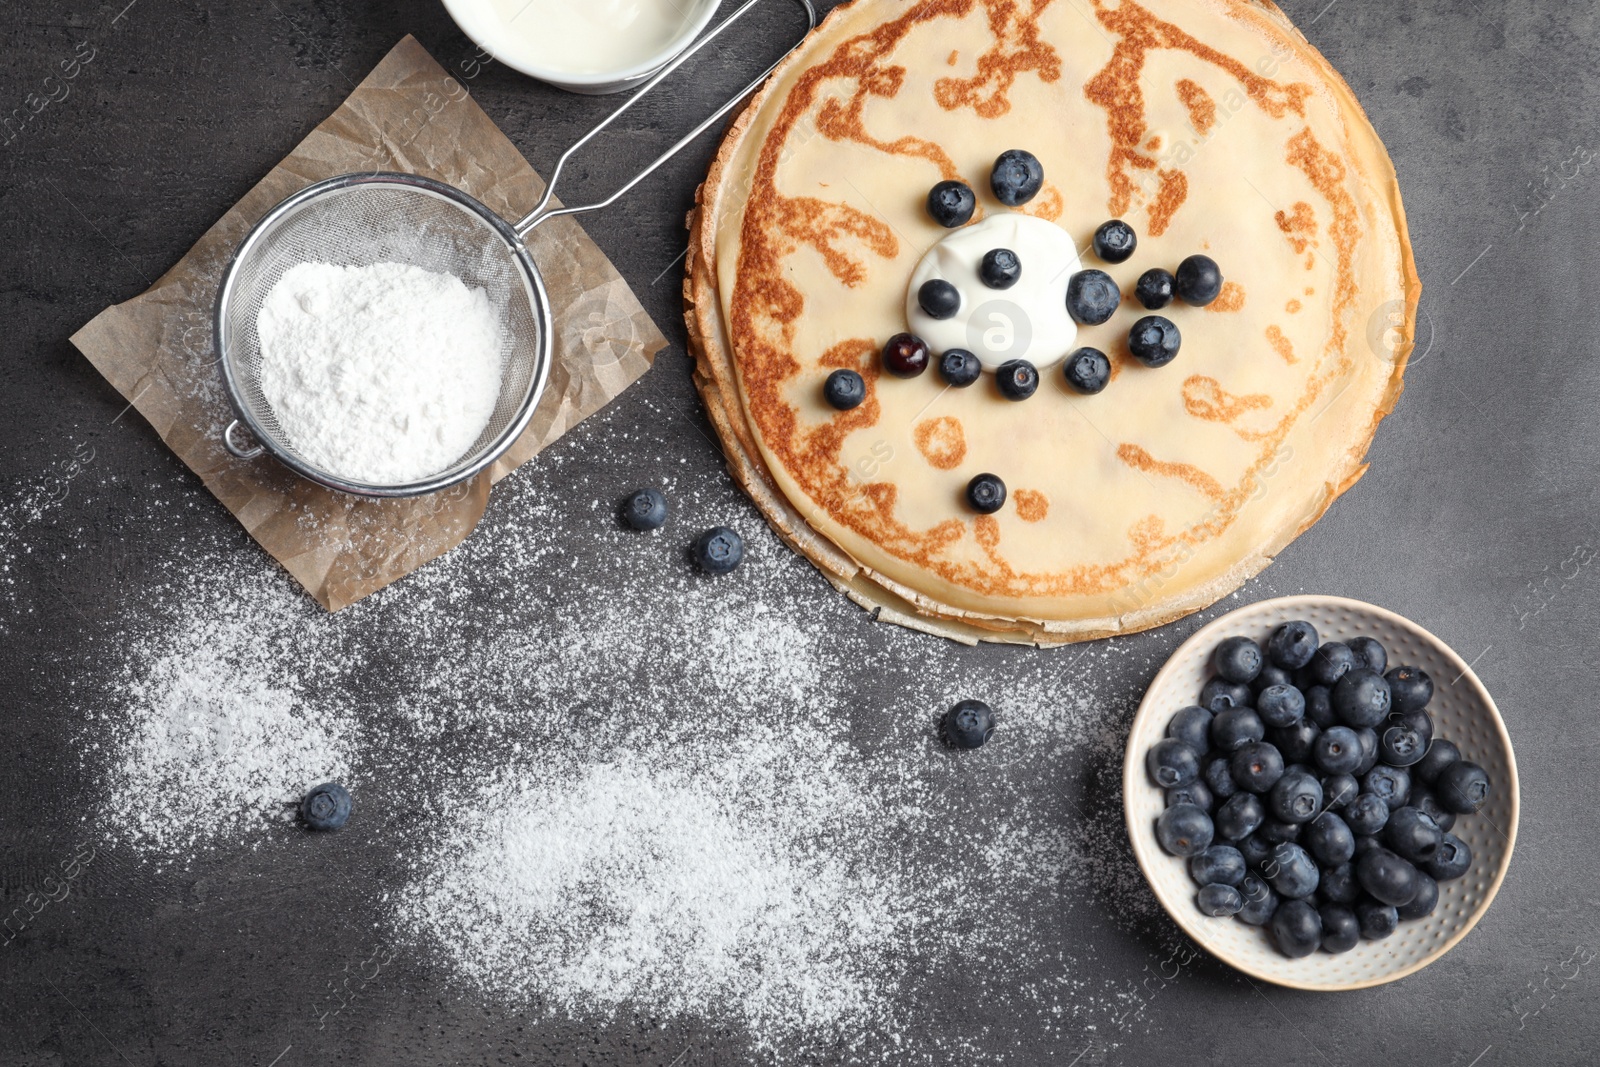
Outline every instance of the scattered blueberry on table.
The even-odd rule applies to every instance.
[[[1362,940],[1382,940],[1402,923],[1431,915],[1439,903],[1440,883],[1465,876],[1472,862],[1470,848],[1451,831],[1457,817],[1479,812],[1494,788],[1484,768],[1463,758],[1457,745],[1436,735],[1428,706],[1434,688],[1426,673],[1411,665],[1389,668],[1387,650],[1373,638],[1323,642],[1310,622],[1295,620],[1277,627],[1262,645],[1244,636],[1228,638],[1216,647],[1197,703],[1174,713],[1163,737],[1146,754],[1147,773],[1165,793],[1165,807],[1156,823],[1156,838],[1165,852],[1186,860],[1200,913],[1266,928],[1280,952],[1291,958],[1349,951]]]
[[[718,576],[728,574],[738,567],[744,557],[744,542],[738,532],[726,527],[715,527],[702,534],[694,543],[691,550],[692,557],[700,570],[709,575]]]
[[[665,524],[668,518],[668,506],[664,494],[653,488],[641,488],[631,493],[622,501],[620,509],[622,521],[633,530],[648,531],[657,529]]]
[[[950,747],[969,750],[979,748],[990,739],[997,725],[995,714],[991,706],[981,700],[969,699],[959,702],[950,708],[941,720],[939,730],[940,739]]]
[[[342,786],[336,783],[325,783],[312,788],[301,801],[300,816],[308,828],[318,831],[331,831],[340,829],[347,823],[352,809],[352,799],[350,793]]]

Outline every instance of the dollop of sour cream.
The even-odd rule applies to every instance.
[[[488,0],[488,4],[522,58],[537,67],[577,74],[603,74],[635,67],[657,56],[677,38],[689,21],[705,8],[705,0]]]
[[[934,357],[955,348],[973,351],[986,370],[995,370],[1008,361],[1022,358],[1042,370],[1060,363],[1075,347],[1077,326],[1066,310],[1066,290],[1072,275],[1083,268],[1073,237],[1052,222],[1016,212],[1005,212],[952,231],[924,255],[913,272],[906,299],[906,315],[911,331],[927,343]],[[953,284],[961,295],[961,307],[953,317],[938,320],[923,310],[917,296],[922,285],[938,278]],[[1019,258],[1021,276],[1010,289],[991,289],[979,275],[984,257],[994,249],[1009,249]]]

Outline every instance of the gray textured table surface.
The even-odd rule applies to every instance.
[[[404,951],[330,1019],[325,994],[386,942],[384,898],[409,871],[396,846],[432,815],[395,809],[403,752],[363,764],[362,820],[314,850],[289,829],[198,851],[166,865],[101,835],[95,813],[114,749],[107,738],[137,645],[201,610],[194,584],[252,575],[285,587],[272,565],[65,340],[96,311],[143,290],[408,31],[453,69],[474,52],[437,4],[280,0],[266,5],[32,0],[0,9],[0,114],[32,115],[0,150],[0,566],[0,678],[0,883],[4,912],[46,898],[0,946],[0,1064],[741,1063],[751,1058],[751,1035],[733,1018],[656,1017],[649,1008],[576,1018],[475,996],[426,951]],[[1600,614],[1595,465],[1600,458],[1600,364],[1591,276],[1600,242],[1600,168],[1577,164],[1600,148],[1599,15],[1591,4],[1289,0],[1286,9],[1352,85],[1388,145],[1400,175],[1425,292],[1421,344],[1401,405],[1374,442],[1371,473],[1239,597],[1320,591],[1376,601],[1427,625],[1473,662],[1506,716],[1522,767],[1523,834],[1501,897],[1478,929],[1439,964],[1388,989],[1319,997],[1255,985],[1205,956],[1172,966],[1176,935],[1110,848],[1078,856],[1059,893],[1026,902],[1028,973],[971,971],[914,957],[890,1008],[894,1038],[863,1032],[778,1051],[789,1062],[1348,1064],[1390,1062],[1463,1067],[1596,1061],[1600,984],[1580,963],[1600,942],[1595,692]],[[404,612],[426,604],[449,616],[448,641],[468,643],[568,602],[584,572],[583,595],[654,611],[655,587],[677,589],[683,561],[656,541],[648,558],[595,516],[632,483],[669,476],[687,526],[731,520],[755,535],[760,520],[729,483],[690,386],[677,295],[683,216],[711,151],[710,140],[683,155],[616,211],[585,223],[674,342],[645,381],[498,492],[468,560],[339,624],[339,641],[369,665],[353,698],[375,708],[403,695],[407,664],[376,670]],[[1114,736],[1164,655],[1213,612],[1077,655],[961,647],[875,627],[763,534],[729,611],[786,610],[809,640],[839,649],[826,685],[847,701],[862,751],[900,743],[886,716],[916,716],[891,689],[909,671],[949,680],[1050,674]],[[1111,746],[1061,743],[959,770],[961,787],[1034,822],[1119,821]],[[604,108],[489,66],[471,91],[540,170]],[[575,176],[595,181],[669,135],[755,65],[754,44],[723,48],[715,74],[640,110]],[[714,694],[671,652],[614,685],[662,694],[661,720],[687,730]],[[94,850],[80,877],[39,897],[44,877],[81,848]],[[57,73],[83,42],[93,53],[63,94]],[[547,538],[521,553],[508,528],[545,523]],[[1030,1007],[1018,988],[1057,990]]]

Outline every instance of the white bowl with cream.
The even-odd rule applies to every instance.
[[[710,23],[721,0],[444,0],[445,7],[462,31],[497,60],[525,74],[575,93],[593,94],[620,92],[640,85],[690,45]]]

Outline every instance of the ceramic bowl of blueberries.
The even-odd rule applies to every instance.
[[[1181,645],[1152,681],[1130,730],[1123,781],[1127,824],[1135,857],[1161,904],[1191,939],[1248,975],[1284,986],[1319,991],[1365,988],[1402,978],[1434,962],[1468,934],[1491,905],[1510,862],[1519,822],[1518,779],[1510,739],[1492,698],[1466,662],[1428,630],[1390,611],[1358,601],[1324,596],[1297,596],[1259,602],[1212,621]]]

